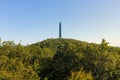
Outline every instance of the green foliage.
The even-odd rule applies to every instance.
[[[31,64],[27,64],[27,65],[25,64],[29,62],[29,60],[27,60],[27,56],[31,55],[28,53],[27,52],[28,49],[25,49],[28,47],[25,47],[20,44],[17,45],[13,43],[15,42],[11,41],[13,42],[9,41],[4,41],[6,42],[2,42],[0,48],[0,79],[3,80],[40,80],[40,78],[37,73],[33,70],[32,66],[29,65]]]
[[[114,47],[109,46],[107,41],[104,39],[103,38],[101,44],[87,43],[88,42],[79,41],[71,39],[51,39],[45,40],[41,42],[35,44],[24,46],[21,43],[17,44],[16,44],[12,41],[4,41],[2,42],[0,38],[0,80],[120,80],[120,48]]]
[[[90,72],[88,73],[87,74],[84,70],[83,72],[83,69],[80,69],[80,70],[76,72],[74,71],[72,71],[70,77],[69,76],[68,80],[94,80]]]

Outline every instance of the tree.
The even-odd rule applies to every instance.
[[[88,73],[87,73],[82,69],[80,69],[80,70],[76,72],[74,71],[72,71],[70,77],[69,76],[68,80],[94,80],[93,77],[90,72]]]

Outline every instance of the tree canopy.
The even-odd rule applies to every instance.
[[[49,39],[33,44],[24,46],[20,43],[16,44],[12,41],[1,41],[1,38],[0,41],[0,80],[120,80],[120,48],[116,47],[109,46],[107,41],[104,39],[103,38],[100,44],[90,43],[87,42],[70,39],[65,39],[61,38],[59,39]]]

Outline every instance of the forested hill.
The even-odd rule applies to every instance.
[[[48,39],[41,42],[38,42],[34,44],[31,45],[34,46],[32,45],[37,46],[39,46],[41,48],[48,48],[53,51],[55,52],[58,50],[56,49],[64,48],[69,46],[73,46],[76,47],[76,50],[78,46],[84,48],[82,47],[86,47],[89,43],[82,41],[80,41],[72,39],[65,39],[59,38],[57,39]]]
[[[113,47],[109,46],[109,45],[107,41],[103,39],[100,44],[89,43],[87,42],[70,39],[66,39],[60,38],[62,39],[49,39],[33,44],[25,46],[23,46],[20,44],[16,44],[13,42],[9,41],[1,42],[0,45],[0,80],[120,80],[120,48]]]

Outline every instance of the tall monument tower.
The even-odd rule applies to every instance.
[[[62,31],[61,26],[61,22],[59,22],[59,38],[62,38],[62,32],[61,29]]]

